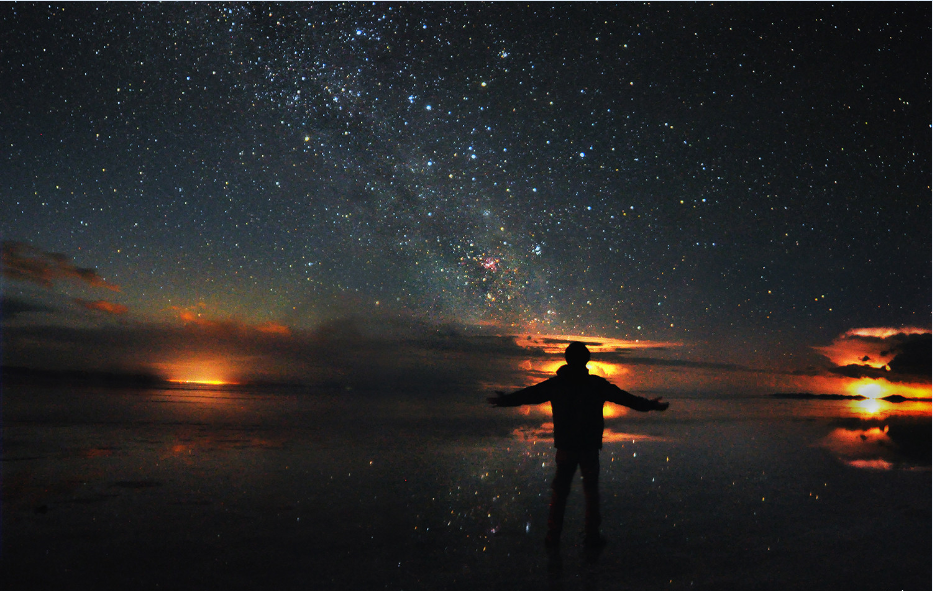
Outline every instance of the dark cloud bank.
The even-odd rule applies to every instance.
[[[515,336],[495,334],[480,329],[431,324],[412,319],[360,318],[353,317],[327,322],[311,330],[271,331],[263,325],[251,325],[236,321],[199,321],[168,323],[144,323],[112,316],[114,322],[94,327],[8,323],[3,334],[3,366],[59,371],[91,371],[174,378],[172,367],[198,365],[223,367],[226,380],[241,382],[276,382],[337,389],[418,393],[456,392],[516,388],[546,377],[531,361],[560,361],[562,348],[534,346]],[[623,349],[594,353],[593,360],[633,366],[651,366],[731,372],[757,371],[735,365],[670,358],[654,358]]]
[[[869,365],[861,365],[853,364],[835,367],[830,370],[833,374],[853,378],[881,378],[893,382],[914,382],[931,383],[933,348],[933,335],[928,334],[900,334],[885,338],[877,337],[858,337],[870,341],[884,343],[887,348],[882,353],[883,357],[893,356],[885,368],[876,368]]]
[[[173,363],[219,363],[229,368],[230,380],[286,382],[313,386],[367,390],[387,390],[426,391],[476,389],[493,381],[505,388],[522,385],[522,373],[516,370],[518,360],[547,355],[542,351],[519,346],[512,337],[461,332],[455,328],[411,322],[367,322],[350,318],[326,323],[312,330],[277,333],[234,321],[184,324],[125,323],[91,328],[55,326],[5,326],[3,365],[59,370],[87,370],[134,373],[153,373],[169,379]]]

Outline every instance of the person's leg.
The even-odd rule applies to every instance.
[[[585,500],[585,535],[588,540],[593,541],[601,539],[600,532],[601,517],[599,487],[599,450],[592,450],[585,452],[581,452],[579,459],[580,469],[583,481],[583,488]]]
[[[548,531],[545,543],[556,545],[559,541],[562,529],[567,499],[571,488],[573,478],[579,458],[577,453],[559,449],[556,454],[556,472],[552,484],[552,494],[549,511],[548,524]]]

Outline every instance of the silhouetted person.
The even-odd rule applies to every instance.
[[[537,384],[509,394],[497,392],[498,396],[487,398],[491,404],[498,407],[507,407],[550,402],[552,407],[554,444],[556,448],[556,473],[553,480],[546,543],[551,549],[558,546],[562,529],[565,509],[574,474],[578,465],[582,474],[586,509],[585,516],[585,545],[592,547],[601,547],[606,543],[600,532],[600,506],[598,486],[599,458],[604,426],[603,405],[607,400],[639,411],[664,410],[669,406],[659,398],[649,399],[633,395],[617,387],[603,378],[589,374],[586,365],[590,358],[590,352],[582,342],[571,342],[565,350],[566,364],[557,370],[556,376]]]

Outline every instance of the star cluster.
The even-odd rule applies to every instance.
[[[5,238],[64,253],[123,287],[120,304],[153,317],[173,307],[199,304],[251,321],[306,326],[340,315],[411,314],[436,322],[499,326],[511,330],[609,335],[620,339],[697,340],[769,338],[773,344],[819,334],[826,339],[858,326],[930,323],[930,5],[801,5],[473,4],[151,4],[13,5],[3,8],[1,230]]]

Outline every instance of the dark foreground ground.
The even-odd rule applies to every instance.
[[[608,421],[614,435],[601,454],[604,530],[611,543],[598,555],[587,555],[574,534],[582,527],[582,494],[577,483],[571,497],[564,545],[558,556],[548,556],[542,544],[553,457],[549,443],[533,439],[545,416],[484,408],[481,394],[455,402],[373,393],[314,395],[294,392],[97,390],[18,386],[4,390],[2,477],[2,589],[26,589],[691,589],[742,590],[833,589],[914,590],[931,588],[931,527],[930,412],[885,404],[869,414],[845,402],[744,399],[720,400],[673,399],[668,413],[630,414]]]

